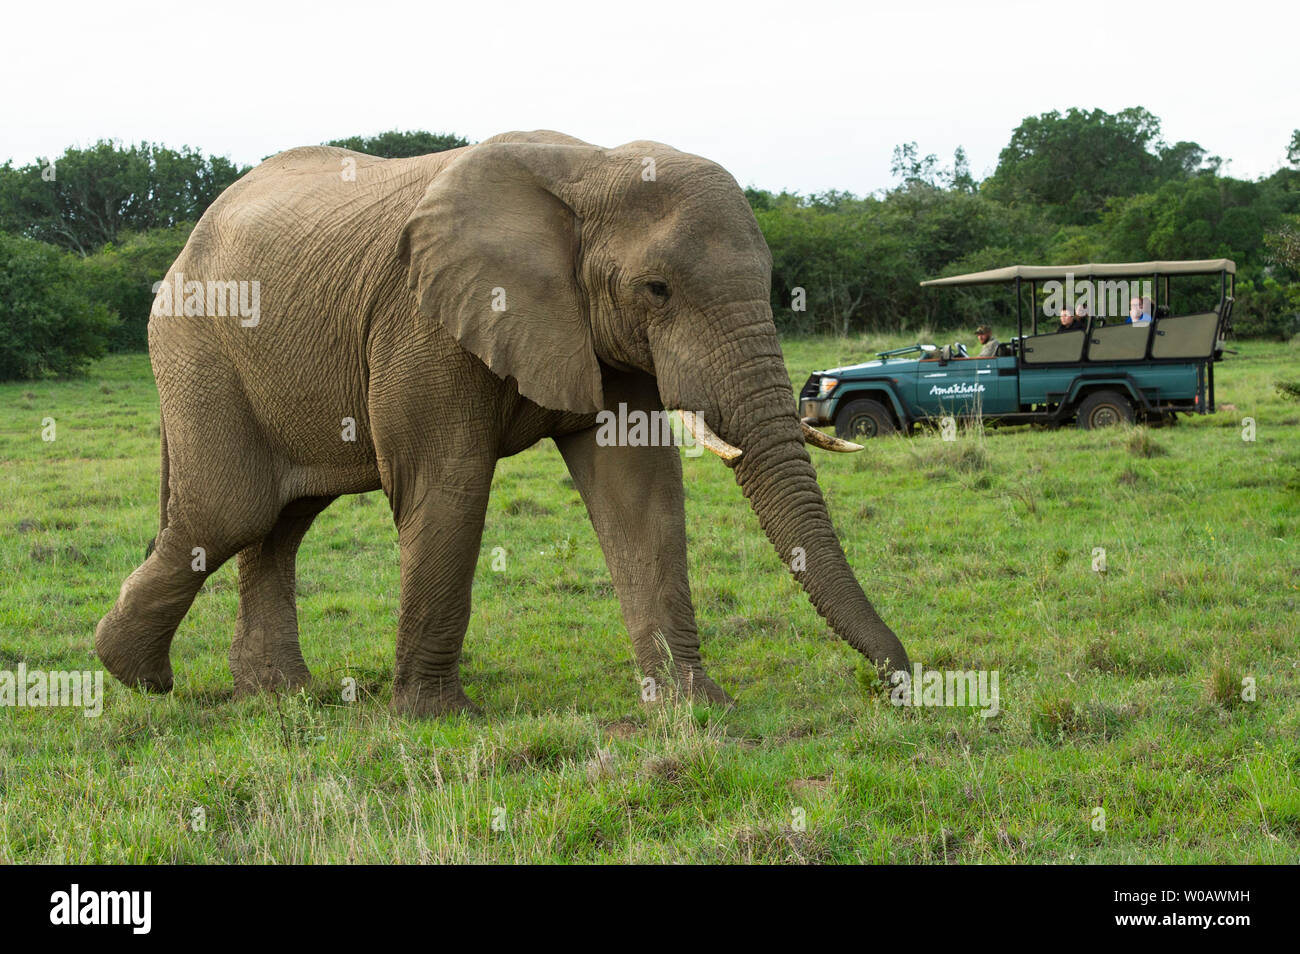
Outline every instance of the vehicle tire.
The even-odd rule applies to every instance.
[[[836,437],[854,442],[895,433],[897,429],[893,416],[889,409],[879,402],[871,399],[861,398],[849,402],[838,411],[835,420]]]
[[[1132,423],[1135,417],[1133,406],[1125,396],[1115,391],[1105,390],[1089,394],[1079,405],[1077,411],[1077,426],[1081,429],[1093,429],[1125,423]]]

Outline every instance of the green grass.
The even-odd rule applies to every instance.
[[[145,698],[108,679],[102,717],[67,709],[0,709],[0,862],[662,861],[667,862],[1227,862],[1300,860],[1300,669],[1296,668],[1300,574],[1300,405],[1283,399],[1273,384],[1296,378],[1300,347],[1248,343],[1219,369],[1219,397],[1236,409],[1151,432],[1010,429],[878,440],[861,454],[814,457],[849,558],[873,601],[927,668],[999,670],[1001,715],[987,720],[972,709],[900,709],[869,687],[857,655],[830,634],[772,552],[727,470],[714,458],[684,459],[693,585],[707,665],[740,704],[729,709],[639,703],[638,675],[590,522],[550,442],[500,463],[487,521],[463,666],[467,689],[487,715],[443,721],[408,721],[389,712],[398,581],[395,533],[382,494],[341,499],[318,520],[301,550],[299,607],[304,653],[318,680],[306,693],[235,700],[225,661],[238,601],[233,562],[212,576],[173,644],[176,692]],[[157,529],[157,401],[146,357],[106,358],[82,380],[0,386],[0,669],[94,668],[92,630]],[[788,341],[786,351],[793,381],[901,339]],[[1240,440],[1244,416],[1257,420],[1257,442]],[[57,440],[41,441],[42,418],[56,419]],[[1106,549],[1107,573],[1091,570],[1096,547]],[[357,680],[358,701],[343,702],[344,679]],[[492,571],[493,548],[505,548],[506,571]],[[1244,677],[1258,688],[1255,702],[1239,698]]]

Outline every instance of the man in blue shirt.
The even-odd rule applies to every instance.
[[[1152,301],[1147,297],[1133,297],[1130,301],[1130,311],[1126,324],[1138,324],[1149,323],[1151,319]]]

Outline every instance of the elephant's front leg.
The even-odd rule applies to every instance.
[[[411,715],[440,715],[478,709],[462,690],[459,668],[461,649],[469,617],[472,582],[480,546],[494,460],[459,462],[443,460],[429,471],[391,475],[389,492],[399,533],[401,586],[393,702],[396,709]]]
[[[597,427],[555,439],[586,505],[606,560],[641,672],[657,679],[667,670],[680,689],[694,697],[717,702],[731,702],[730,697],[706,675],[701,661],[699,639],[688,579],[684,504],[680,452],[673,446],[598,446]],[[608,407],[624,402],[630,410],[663,411],[652,379],[642,375],[608,375],[605,392]]]

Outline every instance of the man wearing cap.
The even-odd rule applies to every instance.
[[[996,338],[992,337],[991,328],[986,325],[981,325],[976,330],[976,336],[982,346],[980,351],[977,357],[984,358],[995,357],[999,346],[999,342]]]

